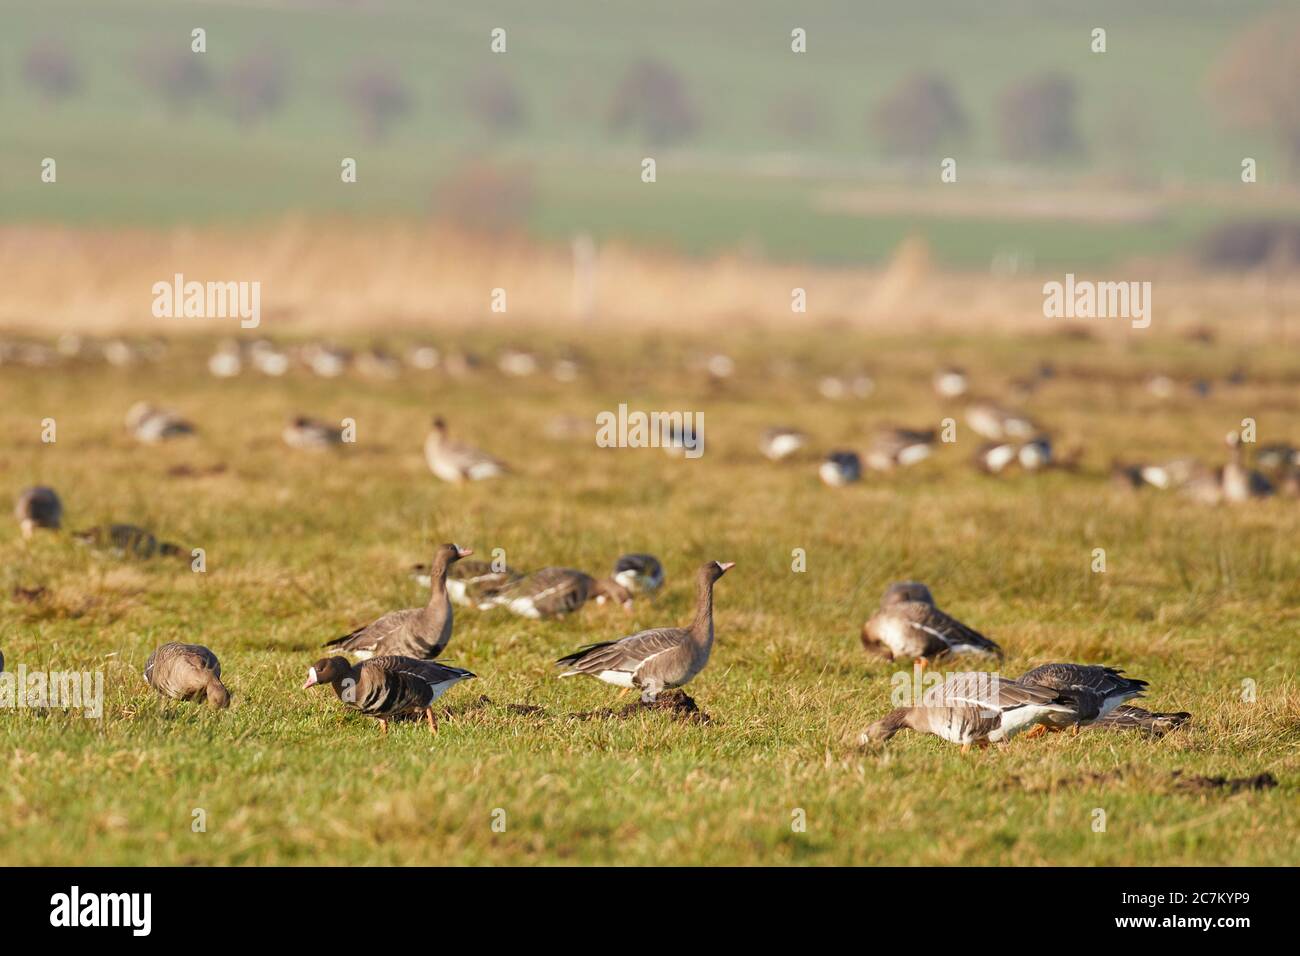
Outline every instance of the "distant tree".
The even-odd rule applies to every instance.
[[[81,86],[81,73],[72,51],[59,39],[47,38],[37,42],[27,52],[23,60],[22,71],[25,82],[47,100],[62,100],[78,92]]]
[[[643,60],[630,65],[616,88],[610,104],[608,119],[610,128],[617,133],[630,129],[638,133],[646,144],[658,146],[675,144],[691,137],[697,129],[698,122],[696,112],[689,99],[683,80],[671,67],[657,61]]]
[[[173,112],[184,113],[211,93],[214,80],[205,60],[206,54],[193,53],[187,45],[180,46],[155,44],[141,54],[137,62],[137,70],[142,83],[162,99]]]
[[[379,141],[387,137],[393,125],[410,112],[412,105],[411,96],[403,79],[396,71],[381,62],[358,66],[345,81],[344,94],[357,114],[365,135],[372,141]]]
[[[955,92],[947,80],[935,74],[921,73],[903,79],[877,103],[872,112],[870,124],[885,153],[892,156],[923,157],[932,155],[942,144],[962,138],[968,129],[968,121]]]
[[[1077,92],[1072,78],[1059,73],[1046,73],[1027,78],[1012,84],[1000,96],[997,108],[998,133],[1003,154],[1010,159],[1029,161],[1052,160],[1082,152],[1082,142],[1076,127]]]
[[[283,102],[288,83],[285,53],[264,47],[246,54],[234,65],[223,84],[225,96],[232,113],[240,123],[253,123],[279,109]]]
[[[515,83],[505,72],[498,70],[481,71],[470,79],[464,90],[464,100],[468,113],[485,128],[495,132],[508,132],[524,126],[527,120],[527,108],[522,94]]]
[[[1287,11],[1263,16],[1236,36],[1212,67],[1209,80],[1211,98],[1227,121],[1240,128],[1273,136],[1294,175],[1300,175],[1300,15]]]

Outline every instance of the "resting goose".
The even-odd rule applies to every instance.
[[[897,708],[871,726],[858,738],[861,745],[886,742],[902,729],[932,734],[952,743],[961,744],[963,754],[974,744],[982,746],[1008,741],[1019,733],[1062,714],[1071,714],[1077,705],[1068,693],[979,673],[957,673],[949,676],[945,682],[926,691],[919,706]]]
[[[824,483],[831,487],[840,487],[861,480],[862,466],[859,456],[855,452],[839,450],[831,452],[819,467],[819,476]]]
[[[194,433],[194,427],[175,410],[157,407],[143,401],[135,403],[128,411],[125,420],[126,428],[138,442],[149,444],[155,444],[170,439]]]
[[[682,687],[701,671],[709,660],[714,638],[713,615],[713,588],[716,581],[734,566],[734,562],[710,561],[701,567],[697,576],[697,605],[694,620],[689,626],[651,629],[614,641],[590,645],[558,660],[556,664],[568,668],[560,677],[584,674],[626,689],[640,688],[642,702],[651,703],[662,689]]]
[[[758,446],[761,454],[772,461],[779,461],[794,455],[807,445],[807,435],[803,432],[793,428],[783,427],[771,427],[766,429],[761,433]]]
[[[1021,413],[1009,410],[992,403],[978,402],[966,407],[965,416],[968,425],[980,436],[990,441],[997,442],[1008,440],[1027,440],[1043,431],[1027,416]]]
[[[1162,736],[1178,728],[1190,720],[1192,715],[1187,712],[1152,712],[1133,705],[1122,704],[1116,707],[1107,714],[1087,726],[1091,728],[1110,730],[1136,730],[1152,736]]]
[[[388,719],[412,713],[424,713],[431,732],[436,732],[437,724],[431,705],[456,683],[476,676],[472,672],[432,661],[400,656],[382,656],[351,664],[343,657],[335,656],[317,661],[309,670],[303,690],[322,684],[329,684],[346,707],[379,720],[382,733],[388,734]]]
[[[117,556],[144,559],[160,556],[177,556],[187,553],[180,546],[169,542],[160,542],[149,530],[130,524],[113,524],[105,526],[97,526],[73,533],[72,537],[80,543],[96,549],[111,551]]]
[[[891,586],[884,595],[880,608],[864,625],[861,632],[862,645],[870,653],[893,660],[912,659],[921,667],[942,657],[970,654],[983,654],[1001,658],[1002,652],[997,644],[937,608],[927,588],[917,582],[903,582]]]
[[[230,694],[220,679],[221,667],[216,655],[203,645],[169,642],[156,649],[147,660],[143,674],[145,680],[162,696],[179,701],[206,702],[218,710],[229,706]]]
[[[440,479],[453,483],[494,478],[507,472],[507,466],[481,450],[452,440],[448,437],[446,423],[440,416],[433,420],[431,431],[426,439],[424,449],[426,460],[431,471]]]
[[[370,623],[322,645],[352,654],[360,660],[383,656],[395,656],[431,659],[441,654],[449,642],[452,634],[453,614],[446,587],[447,572],[451,564],[474,552],[447,542],[437,548],[432,559],[430,597],[425,607],[406,609],[390,612]]]
[[[459,605],[485,610],[494,606],[491,599],[504,586],[519,579],[522,575],[503,565],[498,571],[492,563],[480,561],[457,561],[448,571],[446,586],[449,599]],[[432,577],[429,565],[419,564],[412,567],[412,577],[424,587],[432,587]]]
[[[61,527],[62,505],[57,493],[51,488],[46,486],[35,486],[24,489],[17,497],[14,510],[14,515],[19,524],[23,538],[30,539],[37,528],[57,530]]]
[[[599,604],[611,599],[629,611],[632,607],[631,595],[626,588],[611,579],[598,580],[578,570],[559,567],[547,567],[533,572],[506,584],[488,599],[492,605],[503,607],[517,615],[532,619],[562,616],[577,610],[589,600],[596,600]]]
[[[342,429],[323,421],[304,416],[297,416],[291,420],[282,433],[285,444],[295,449],[321,450],[342,444]]]
[[[876,471],[887,472],[922,461],[930,456],[935,438],[935,431],[918,431],[901,428],[885,428],[876,432],[865,454],[865,464]]]
[[[661,588],[665,579],[663,566],[655,556],[643,553],[623,554],[616,560],[612,576],[613,580],[632,593],[651,593]]]
[[[1042,687],[1057,691],[1068,692],[1075,701],[1075,706],[1070,713],[1057,713],[1042,723],[1035,735],[1054,729],[1062,730],[1068,728],[1077,733],[1078,728],[1106,716],[1118,706],[1142,694],[1147,685],[1147,681],[1125,678],[1118,669],[1097,665],[1082,665],[1070,663],[1049,663],[1033,669],[1017,679],[1017,683]]]

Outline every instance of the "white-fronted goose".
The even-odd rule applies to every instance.
[[[824,484],[833,487],[840,487],[860,480],[862,472],[862,463],[856,452],[837,450],[829,453],[825,460],[820,464],[818,474]]]
[[[1021,441],[1030,439],[1043,431],[1030,418],[1022,413],[1010,410],[989,402],[976,402],[966,407],[965,416],[967,423],[978,435],[992,442],[1001,442],[1009,440]]]
[[[936,435],[933,430],[923,431],[900,428],[884,428],[875,432],[867,449],[864,458],[866,465],[876,471],[889,472],[898,467],[905,467],[929,458]]]
[[[80,543],[96,549],[110,551],[119,557],[147,559],[157,556],[178,556],[189,552],[172,542],[160,542],[149,530],[130,524],[114,524],[106,526],[97,526],[72,533],[73,538]]]
[[[505,464],[479,449],[448,438],[446,422],[440,417],[436,417],[432,424],[432,429],[426,439],[424,449],[427,464],[434,475],[447,482],[456,483],[494,478],[506,473],[508,469]]]
[[[528,574],[503,586],[488,599],[493,605],[503,607],[517,615],[532,619],[562,616],[577,610],[589,600],[596,600],[600,603],[610,600],[629,610],[632,606],[632,597],[628,590],[611,579],[598,580],[583,572],[571,568],[547,567]]]
[[[1069,663],[1049,663],[1035,668],[1016,680],[1021,684],[1032,685],[1069,693],[1075,703],[1069,713],[1056,713],[1042,723],[1042,728],[1034,733],[1043,733],[1050,729],[1073,729],[1076,733],[1078,728],[1107,715],[1118,706],[1142,694],[1148,682],[1122,677],[1122,670],[1098,665],[1084,665]]]
[[[231,696],[221,680],[221,666],[215,654],[207,646],[170,642],[156,649],[147,660],[142,676],[161,696],[180,701],[206,702],[218,710],[228,707]]]
[[[282,433],[283,441],[292,448],[310,450],[322,450],[342,444],[342,429],[323,421],[305,416],[296,416],[286,426]]]
[[[382,733],[387,734],[389,719],[412,713],[424,712],[431,732],[436,732],[437,724],[431,705],[456,683],[476,676],[472,672],[433,661],[400,656],[380,656],[351,665],[344,657],[336,656],[319,660],[309,670],[303,689],[329,684],[345,706],[379,720]]]
[[[934,373],[932,384],[937,395],[942,398],[956,398],[966,394],[968,387],[968,379],[965,370],[957,367],[946,367],[938,370]]]
[[[437,547],[432,558],[430,597],[425,607],[390,611],[374,621],[322,645],[355,655],[360,660],[384,656],[394,656],[430,659],[437,657],[446,647],[452,635],[453,613],[446,587],[447,570],[451,565],[473,551],[448,543]]]
[[[663,566],[655,556],[643,553],[622,554],[616,561],[612,573],[613,580],[633,594],[655,592],[661,588],[665,579]]]
[[[24,489],[17,497],[14,510],[14,515],[19,524],[23,538],[30,539],[37,528],[43,529],[58,530],[61,526],[63,508],[57,493],[49,486],[35,486]]]
[[[937,608],[927,588],[916,581],[891,585],[884,595],[880,608],[864,625],[861,632],[862,645],[870,653],[893,660],[912,659],[922,667],[942,657],[973,654],[1001,657],[1003,652],[996,643]]]
[[[807,443],[807,435],[799,430],[787,427],[769,427],[761,433],[758,446],[761,454],[772,461],[779,461],[794,455],[805,447]]]
[[[1133,705],[1121,704],[1106,714],[1087,726],[1091,729],[1118,730],[1134,730],[1153,736],[1162,736],[1177,729],[1190,720],[1192,715],[1187,712],[1153,712]]]
[[[670,627],[648,630],[614,641],[590,645],[558,660],[556,664],[567,668],[562,677],[584,674],[625,689],[640,688],[643,703],[653,702],[660,690],[683,686],[699,673],[708,662],[714,639],[713,614],[713,584],[735,564],[711,561],[701,567],[697,576],[697,606],[693,622],[688,627]]]
[[[1230,458],[1222,472],[1222,492],[1224,500],[1230,503],[1241,503],[1252,499],[1270,496],[1273,492],[1272,484],[1259,472],[1245,466],[1240,434],[1234,431],[1227,435],[1226,442],[1230,450]]]
[[[125,420],[126,428],[136,440],[146,444],[152,444],[194,433],[194,427],[175,410],[157,407],[147,402],[136,402],[128,411]]]
[[[486,610],[494,606],[492,598],[504,587],[523,576],[503,564],[498,571],[490,562],[461,560],[453,564],[448,571],[446,582],[447,593],[451,601],[463,606]],[[424,587],[432,587],[432,576],[429,565],[419,564],[412,567],[412,576]]]
[[[977,673],[956,673],[949,676],[944,684],[927,689],[918,706],[897,708],[871,726],[858,738],[861,745],[883,743],[905,728],[931,734],[961,746],[964,754],[973,744],[982,746],[1008,741],[1014,736],[1061,714],[1071,714],[1076,705],[1068,692],[1001,679],[996,675]]]

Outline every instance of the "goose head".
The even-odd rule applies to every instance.
[[[332,684],[342,679],[351,673],[352,668],[347,659],[340,656],[319,659],[309,670],[306,681],[303,686],[304,690],[316,686],[326,684]]]

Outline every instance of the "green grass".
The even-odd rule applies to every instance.
[[[4,368],[0,464],[6,494],[39,480],[60,489],[70,529],[108,520],[141,522],[168,539],[207,550],[208,570],[97,558],[58,534],[0,541],[0,642],[9,668],[103,670],[107,687],[104,719],[26,710],[0,712],[0,864],[350,863],[1295,864],[1300,577],[1300,515],[1293,500],[1237,509],[1195,508],[1173,496],[1127,496],[1104,479],[1109,457],[1195,452],[1214,460],[1221,434],[1247,414],[1259,419],[1261,441],[1295,439],[1297,358],[1281,349],[1251,361],[1252,385],[1220,388],[1209,400],[1156,402],[1136,385],[1141,369],[1222,377],[1230,359],[1214,350],[1156,340],[1127,351],[1061,339],[939,339],[920,351],[909,339],[830,332],[809,337],[751,333],[728,346],[740,365],[736,379],[716,388],[683,371],[685,355],[706,344],[595,336],[583,345],[601,361],[576,385],[484,375],[465,382],[408,373],[397,381],[250,378],[218,383],[201,371],[207,343],[179,344],[166,366],[122,372],[92,366],[50,373]],[[892,668],[863,655],[856,633],[887,582],[906,576],[929,581],[941,604],[1003,644],[1011,675],[1050,659],[1109,663],[1151,682],[1150,707],[1193,711],[1193,725],[1160,741],[1091,732],[1025,741],[966,756],[933,737],[900,735],[883,751],[860,752],[852,738],[888,708]],[[603,572],[621,551],[650,550],[665,560],[668,587],[628,617],[596,606],[559,623],[459,611],[449,658],[481,675],[442,699],[452,712],[434,739],[421,726],[397,725],[385,740],[374,721],[345,713],[330,693],[298,690],[322,642],[381,612],[423,600],[405,570],[443,539],[506,555],[519,567],[563,563]],[[969,469],[970,435],[915,470],[836,491],[818,484],[812,461],[773,467],[752,450],[758,429],[776,421],[803,425],[823,448],[855,445],[874,422],[935,423],[948,412],[929,391],[928,374],[940,360],[965,362],[989,393],[1045,357],[1062,371],[1028,406],[1064,439],[1087,444],[1083,471],[993,481]],[[550,661],[578,645],[689,617],[693,568],[713,558],[738,562],[718,587],[715,656],[689,690],[713,721],[694,725],[659,714],[579,721],[566,715],[610,706],[617,690],[590,680],[559,681]],[[672,461],[656,450],[606,450],[544,438],[541,425],[556,412],[588,416],[625,400],[634,408],[704,410],[708,451],[700,461]],[[167,640],[204,642],[220,654],[235,703],[226,713],[158,701],[139,676],[148,653]],[[419,452],[432,409],[516,466],[510,479],[458,489],[435,482]],[[154,450],[130,445],[120,425],[127,404],[144,396],[174,404],[198,421],[201,436]],[[278,442],[282,419],[296,411],[358,420],[359,444],[336,455],[293,454]],[[828,403],[814,397],[815,374],[861,363],[877,376],[878,392],[864,402]],[[1173,774],[1239,777],[1267,771],[1281,786],[1257,793],[1183,793]],[[167,478],[168,467],[226,464],[215,477]],[[10,597],[17,586],[49,589],[35,605]],[[58,420],[58,443],[39,443],[43,417]],[[1107,549],[1108,573],[1088,572],[1094,547]],[[808,572],[791,573],[791,549],[806,548]],[[776,354],[795,361],[794,375],[768,371]],[[206,810],[207,832],[190,832],[193,809]],[[1245,678],[1259,686],[1255,704],[1240,699]],[[807,832],[791,830],[794,810],[806,811]],[[1107,812],[1106,832],[1092,831],[1094,809]],[[491,829],[495,809],[505,810],[506,832]]]

